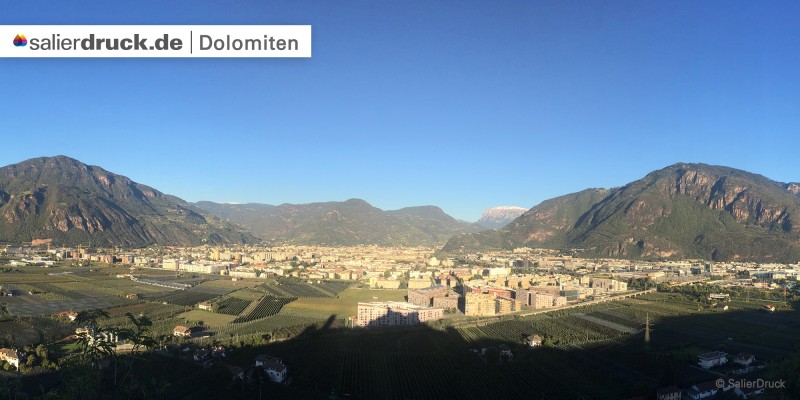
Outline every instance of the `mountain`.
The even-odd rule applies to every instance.
[[[800,196],[800,184],[792,182],[785,185],[785,189],[794,194]]]
[[[412,207],[389,211],[381,210],[360,199],[351,199],[343,202],[325,202],[305,204],[284,204],[276,206],[261,204],[223,204],[204,201],[196,203],[196,206],[217,216],[240,224],[267,241],[279,243],[342,245],[442,245],[452,235],[464,232],[474,232],[479,230],[470,224],[464,223],[453,218],[437,207],[433,206]]]
[[[197,245],[207,243],[233,243],[252,242],[258,240],[234,225],[220,220],[176,197],[164,194],[152,188],[135,182],[126,177],[114,174],[96,166],[89,166],[66,156],[57,156],[32,159],[0,168],[0,241],[23,242],[39,239],[52,239],[55,244],[64,245],[91,244],[97,246],[143,247],[151,244],[170,245]]]
[[[526,208],[514,206],[498,206],[484,211],[477,223],[480,227],[491,229],[501,228],[508,224],[527,211]]]
[[[796,262],[800,257],[800,186],[773,181],[763,176],[727,167],[679,163],[651,173],[643,178],[621,187],[609,189],[591,189],[542,202],[502,229],[454,237],[445,246],[444,251],[457,251],[524,246],[565,249],[581,249],[588,256],[656,259],[663,258],[702,258],[712,260],[746,260]]]

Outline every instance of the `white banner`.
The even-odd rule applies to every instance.
[[[39,57],[43,58],[70,57],[199,57],[220,58],[236,57],[259,58],[311,58],[311,25],[0,25],[0,57]]]

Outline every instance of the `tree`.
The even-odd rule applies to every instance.
[[[153,348],[157,346],[158,344],[154,338],[149,335],[150,327],[152,326],[152,322],[148,317],[143,315],[138,317],[134,316],[131,312],[124,314],[135,327],[132,329],[126,328],[118,331],[120,338],[130,340],[133,345],[132,353],[136,354],[140,347]]]
[[[105,311],[101,309],[95,309],[79,312],[74,322],[76,325],[83,326],[96,329],[98,327],[100,319],[109,318],[109,314]]]

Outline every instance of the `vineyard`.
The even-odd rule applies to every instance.
[[[297,299],[293,298],[278,298],[271,296],[264,296],[253,310],[245,315],[234,320],[233,323],[239,323],[251,321],[262,318],[274,315],[278,313],[284,305]]]
[[[154,322],[173,318],[180,313],[184,311],[183,307],[174,305],[154,303],[138,303],[140,304],[127,305],[108,309],[109,318],[102,319],[99,321],[102,326],[131,327],[130,321],[124,314],[129,312],[136,316],[145,316]]]
[[[294,278],[281,278],[274,282],[266,283],[257,287],[273,297],[291,297],[302,298],[325,297],[335,297],[341,292],[348,288],[351,284],[347,282],[335,281],[321,281],[318,283],[310,283]]]
[[[314,338],[300,337],[291,341],[271,343],[264,349],[256,349],[284,359],[293,375],[293,386],[328,394],[332,392],[342,398],[372,399],[392,399],[451,398],[470,399],[538,398],[542,399],[579,398],[579,393],[589,393],[591,398],[609,398],[610,384],[597,384],[596,378],[603,373],[587,372],[572,367],[556,349],[542,349],[529,358],[524,348],[514,344],[515,362],[495,365],[486,363],[469,351],[470,344],[462,341],[458,334],[435,331],[423,328],[368,332],[336,331]],[[245,350],[235,356],[240,360],[251,360],[256,352]]]
[[[273,337],[283,339],[293,337],[310,328],[319,329],[326,321],[318,319],[299,316],[287,315],[280,313],[275,315],[264,318],[251,321],[215,327],[212,328],[212,332],[217,336],[248,335],[258,334],[259,335],[267,334]],[[337,322],[334,326],[340,326]]]
[[[504,321],[478,327],[463,327],[458,329],[464,338],[468,341],[478,345],[484,346],[492,342],[500,341],[520,343],[529,335],[537,334],[546,338],[556,345],[566,345],[576,343],[596,342],[622,336],[621,332],[611,328],[588,321],[572,315],[560,317],[553,317],[546,314],[522,319]]]
[[[244,300],[239,299],[231,297],[227,297],[215,303],[215,312],[230,315],[239,315],[250,303],[250,301]]]
[[[172,304],[187,306],[193,306],[200,302],[207,301],[218,296],[218,295],[195,290],[192,289],[182,290],[184,291],[177,290],[167,294],[153,298],[154,301],[164,302]]]

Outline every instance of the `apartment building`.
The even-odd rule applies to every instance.
[[[464,314],[468,316],[486,316],[495,315],[496,311],[496,305],[494,300],[496,296],[492,294],[476,293],[467,293],[465,297],[465,301]]]
[[[627,290],[627,284],[628,283],[611,279],[599,278],[592,278],[592,287],[595,292],[603,293],[625,291]]]
[[[443,297],[448,296],[450,289],[444,286],[439,285],[418,289],[416,289],[409,287],[408,294],[408,302],[419,306],[430,307],[433,303],[433,299],[437,297]]]
[[[400,326],[417,325],[422,322],[440,319],[443,317],[444,310],[440,308],[424,307],[405,302],[358,302],[358,313],[354,322],[354,326],[363,327],[396,326]]]

